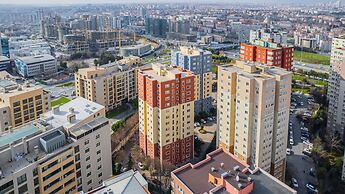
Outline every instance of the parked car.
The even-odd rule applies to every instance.
[[[294,178],[291,179],[292,185],[296,188],[298,188],[298,183],[296,179]]]
[[[306,186],[306,187],[308,190],[313,192],[316,193],[319,191],[317,190],[315,185],[311,183],[307,183]]]
[[[289,148],[287,148],[286,153],[287,155],[291,155],[291,149]]]
[[[289,141],[290,145],[294,145],[294,143],[293,139],[289,138],[291,139]]]
[[[194,125],[194,127],[200,127],[200,123],[199,122],[195,122]]]

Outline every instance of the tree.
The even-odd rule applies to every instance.
[[[328,140],[328,145],[330,149],[331,154],[334,150],[336,152],[341,150],[342,146],[341,143],[341,139],[338,133],[330,133],[326,136],[327,142]]]
[[[60,66],[63,68],[67,68],[67,62],[63,61],[60,61]]]
[[[115,163],[114,169],[113,172],[114,170],[114,175],[117,175],[121,173],[122,164],[120,163]]]

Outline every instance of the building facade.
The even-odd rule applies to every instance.
[[[250,44],[246,44],[242,43],[241,45],[240,52],[240,59],[243,60],[251,62],[256,62],[265,64],[268,66],[274,66],[283,68],[287,70],[291,70],[293,61],[293,47],[287,46],[282,46],[279,44],[268,42],[257,40],[253,42],[255,43]]]
[[[181,193],[188,194],[213,193],[250,194],[273,194],[277,193],[284,194],[297,194],[297,192],[265,171],[260,168],[251,169],[249,165],[240,160],[226,150],[220,148],[206,155],[206,159],[194,164],[189,163],[171,172],[172,182],[171,180],[172,194],[177,194]]]
[[[139,65],[141,62],[140,58],[134,57],[126,58],[116,63],[100,67],[94,67],[79,69],[77,73],[75,73],[75,78],[76,96],[85,98],[89,100],[100,104],[106,107],[106,111],[116,108],[124,102],[136,99],[137,97],[137,79],[136,74],[137,70],[135,67]]]
[[[147,17],[145,20],[145,30],[146,34],[156,37],[158,37],[165,38],[169,29],[168,23],[167,19],[156,17]]]
[[[268,28],[264,28],[266,29],[250,30],[250,43],[255,42],[255,40],[270,41],[271,41],[278,44],[287,44],[287,33],[282,31],[279,31],[274,29]]]
[[[38,119],[42,113],[49,111],[51,109],[50,100],[50,93],[46,91],[41,87],[36,86],[32,86],[28,84],[20,85],[16,83],[5,79],[0,81],[0,117],[2,118],[0,121],[0,132],[8,131],[12,128],[21,126],[26,123]]]
[[[10,71],[11,69],[11,63],[10,59],[5,56],[1,56],[0,54],[0,71]]]
[[[153,50],[151,44],[138,44],[140,45],[135,45],[131,46],[123,47],[120,48],[120,56],[126,57],[133,56],[142,56],[149,53]]]
[[[329,101],[328,111],[327,128],[333,132],[337,132],[342,135],[344,134],[345,127],[345,108],[344,110],[345,102],[345,65],[344,67],[345,59],[345,37],[341,37],[337,38],[334,38],[332,42],[332,46],[330,66],[330,71],[328,83],[328,93],[327,93]]]
[[[57,73],[57,61],[54,56],[48,55],[41,55],[37,56],[33,56],[23,57],[18,58],[15,60],[15,64],[17,71],[20,75],[24,77],[45,76],[49,76],[53,74]]]
[[[192,72],[176,67],[166,66],[159,64],[153,64],[151,68],[139,70],[138,75],[139,116],[139,140],[140,146],[144,153],[151,158],[158,159],[162,163],[165,161],[172,164],[178,164],[187,162],[193,159],[194,153],[194,97],[196,88],[195,83],[195,76]]]
[[[237,61],[236,65],[232,65],[219,67],[218,76],[217,114],[218,124],[217,145],[229,151],[242,160],[254,167],[259,167],[275,176],[280,180],[284,180],[285,174],[286,153],[288,132],[288,123],[291,94],[291,81],[292,77],[291,73],[281,68],[271,67],[259,66],[241,61]]]
[[[111,163],[110,136],[111,131],[109,122],[105,117],[105,110],[103,106],[97,104],[81,98],[78,98],[47,113],[38,120],[21,127],[13,129],[13,132],[4,134],[0,137],[0,158],[1,168],[0,189],[2,193],[12,193],[16,194],[25,193],[75,193],[78,191],[89,191],[100,186],[105,180],[111,177],[112,173]]]
[[[194,107],[196,112],[198,113],[202,111],[209,112],[212,107],[212,74],[211,70],[212,64],[212,53],[208,51],[204,51],[200,49],[190,48],[184,47],[180,47],[180,49],[176,51],[172,51],[171,56],[171,64],[176,65],[193,72],[200,82],[198,83],[200,90],[195,93],[195,105]]]

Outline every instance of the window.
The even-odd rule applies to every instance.
[[[27,181],[27,179],[26,174],[24,174],[18,177],[17,178],[18,185],[19,185]]]
[[[89,180],[87,183],[89,186],[92,182],[92,180]]]
[[[87,148],[85,149],[85,153],[87,153],[91,150],[88,148]]]
[[[84,145],[85,145],[89,144],[89,140],[85,140]]]
[[[24,185],[18,188],[18,192],[20,193],[24,193],[28,191],[27,184]]]
[[[96,137],[96,139],[99,139],[100,138],[100,134],[97,134]]]

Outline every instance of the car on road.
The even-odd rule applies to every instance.
[[[294,178],[291,179],[292,185],[296,188],[298,188],[298,183],[296,179]]]
[[[206,124],[207,122],[203,119],[199,120],[202,122],[200,123]]]
[[[294,143],[293,139],[290,138],[289,143],[290,145],[294,145]]]
[[[319,191],[317,190],[315,185],[311,183],[307,183],[306,186],[306,188],[310,191],[314,193],[317,193]]]
[[[307,156],[311,156],[311,152],[310,149],[307,148],[303,150],[302,153]]]
[[[200,127],[200,123],[199,122],[195,122],[194,127]]]
[[[291,155],[291,149],[289,148],[286,149],[286,154],[289,155]]]

